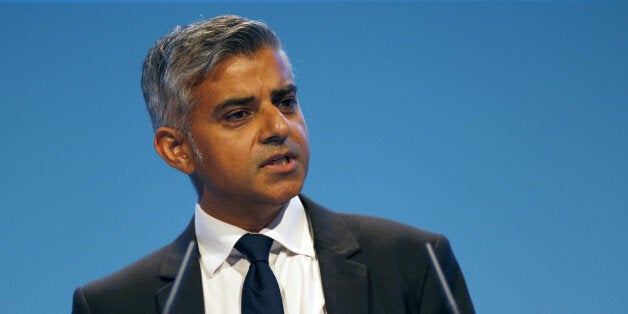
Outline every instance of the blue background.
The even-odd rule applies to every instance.
[[[69,313],[73,288],[118,269],[175,238],[192,217],[195,198],[189,179],[168,167],[152,149],[152,134],[139,86],[141,61],[149,47],[173,26],[229,12],[265,21],[279,34],[294,65],[302,106],[309,126],[312,152],[310,172],[304,192],[316,201],[332,209],[386,217],[447,235],[463,268],[476,307],[479,313],[625,313],[628,306],[628,222],[628,3],[467,3],[326,3],[152,4],[0,4],[0,142],[3,152],[0,156],[0,236],[1,257],[0,306],[3,313]]]

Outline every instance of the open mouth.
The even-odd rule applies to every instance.
[[[270,157],[260,167],[265,168],[274,172],[290,172],[295,170],[298,165],[295,155],[290,152],[285,153],[280,153]]]
[[[271,165],[280,166],[286,165],[288,164],[290,160],[289,156],[285,155],[273,159],[267,164]]]

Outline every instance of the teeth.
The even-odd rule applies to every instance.
[[[279,165],[277,166],[286,165],[288,163],[288,159],[287,156],[285,156],[272,160],[271,164],[274,165]]]

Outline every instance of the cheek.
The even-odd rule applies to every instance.
[[[247,156],[250,156],[249,146],[243,143],[239,142],[229,142],[224,144],[221,149],[217,152],[221,157],[221,161],[223,164],[227,164],[235,168],[243,164],[243,163],[247,158]]]
[[[309,156],[309,141],[307,129],[305,126],[300,130],[300,137],[301,137],[300,141],[301,143],[302,149],[307,156],[308,158]]]
[[[301,114],[299,118],[293,125],[293,130],[295,130],[299,137],[301,142],[307,145],[309,141],[308,137],[308,133],[307,126],[304,119],[302,115]]]
[[[220,153],[221,154],[222,164],[229,168],[225,170],[230,172],[245,171],[250,171],[254,169],[257,162],[260,162],[260,152],[256,149],[254,136],[241,134],[243,135],[232,138],[228,141],[222,142]]]
[[[309,145],[308,131],[306,125],[302,123],[296,126],[293,130],[295,131],[294,134],[297,135],[293,137],[294,141],[299,145],[301,153],[304,158],[305,162],[307,163],[309,159],[309,152],[310,154]]]
[[[302,147],[303,145],[303,150],[304,150],[309,153],[309,140],[308,136],[307,129],[303,129],[301,133],[300,134],[301,140],[300,140]]]
[[[229,168],[239,163],[239,158],[241,158],[243,154],[242,152],[241,143],[239,143],[230,138],[218,137],[213,137],[208,145],[205,146],[206,149],[202,150],[203,156],[206,161],[207,166],[211,168],[218,168],[215,170],[224,171],[229,171]]]

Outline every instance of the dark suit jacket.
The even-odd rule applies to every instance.
[[[474,313],[473,307],[463,276],[447,240],[444,236],[431,233],[398,223],[373,217],[334,213],[301,196],[305,208],[313,229],[315,250],[319,261],[327,313],[448,313],[440,288],[424,247],[426,242],[431,242],[462,313]],[[73,301],[73,313],[160,313],[164,305],[189,242],[195,239],[194,226],[192,222],[174,242],[127,267],[111,275],[76,289]],[[199,255],[196,251],[182,280],[178,296],[173,307],[173,313],[204,313],[204,305]]]

